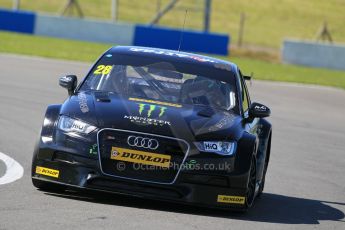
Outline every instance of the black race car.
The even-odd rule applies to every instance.
[[[243,75],[235,64],[209,57],[176,51],[141,47],[117,47],[110,49],[103,54],[78,86],[76,75],[68,75],[60,78],[59,84],[68,90],[69,97],[63,104],[51,105],[47,108],[40,136],[33,154],[32,171],[32,181],[34,186],[43,190],[83,189],[118,193],[154,199],[198,205],[210,207],[245,210],[252,206],[255,198],[263,192],[265,177],[269,161],[272,131],[271,124],[263,118],[270,115],[270,109],[263,105],[251,102]]]

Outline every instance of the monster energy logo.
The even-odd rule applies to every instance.
[[[147,117],[150,118],[152,114],[156,111],[159,111],[158,116],[159,117],[163,116],[164,115],[167,108],[168,107],[154,105],[141,103],[138,103],[139,107],[139,113],[140,115],[144,115],[145,111],[147,111]]]

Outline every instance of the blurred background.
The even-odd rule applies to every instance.
[[[140,41],[126,42],[136,38],[123,38],[128,31],[124,33],[120,32],[109,33],[112,29],[102,29],[102,26],[112,24],[116,25],[152,28],[161,28],[173,31],[177,35],[184,25],[186,32],[216,35],[221,35],[223,40],[216,40],[212,43],[210,37],[204,37],[210,44],[205,43],[194,49],[188,49],[187,40],[185,45],[186,51],[223,55],[223,57],[239,63],[243,68],[254,72],[257,79],[299,82],[334,86],[345,88],[344,72],[345,68],[345,47],[341,44],[345,42],[345,28],[343,24],[345,20],[345,0],[306,0],[302,1],[294,0],[262,0],[261,2],[249,0],[91,0],[0,0],[0,9],[7,10],[14,12],[30,11],[37,15],[36,24],[33,29],[34,38],[0,31],[1,46],[0,52],[11,52],[50,57],[86,61],[94,61],[102,51],[112,45],[132,45],[161,46],[156,42]],[[100,23],[89,27],[85,23],[81,26],[65,27],[76,21],[66,21],[61,24],[56,18],[66,18]],[[108,33],[108,39],[100,38],[93,38],[95,33]],[[87,46],[82,42],[76,42],[69,39],[89,41]],[[144,37],[152,39],[153,35],[144,33]],[[88,28],[87,32],[80,31],[83,26]],[[154,36],[164,41],[164,35]],[[58,37],[66,40],[58,40],[46,37]],[[322,68],[319,72],[308,67]],[[48,28],[39,29],[44,22]],[[58,23],[61,28],[55,30],[49,27],[57,27]],[[321,53],[324,59],[317,58]],[[216,48],[217,43],[223,46]],[[175,48],[170,46],[160,48]],[[324,77],[332,75],[329,79]],[[194,41],[200,40],[194,37]],[[7,21],[3,18],[2,23]]]

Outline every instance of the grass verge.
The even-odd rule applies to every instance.
[[[111,44],[104,44],[71,40],[38,36],[35,36],[23,34],[6,32],[0,32],[0,52],[30,55],[34,56],[38,56],[61,59],[84,61],[91,62],[101,55],[104,51],[112,46]]]

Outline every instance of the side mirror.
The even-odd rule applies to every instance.
[[[74,93],[74,91],[77,86],[77,77],[74,75],[68,75],[61,77],[59,80],[59,85],[62,87],[67,89],[70,96]]]
[[[245,75],[243,76],[244,80],[249,81],[253,80],[252,79],[252,76],[249,76]]]
[[[264,105],[255,102],[251,104],[249,110],[249,117],[252,118],[262,118],[270,116],[271,112],[269,108]]]

